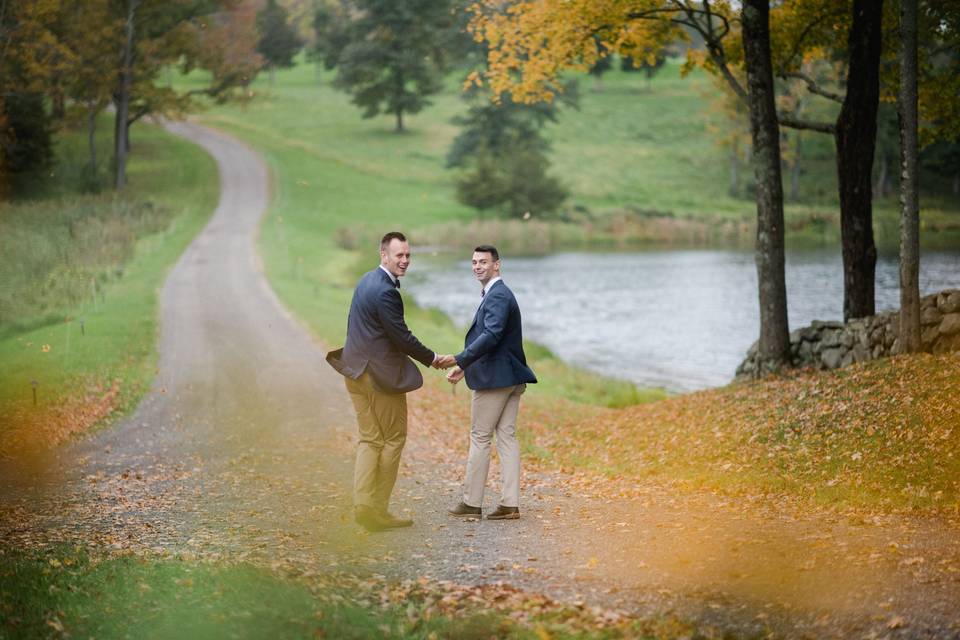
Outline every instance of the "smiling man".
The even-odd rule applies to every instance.
[[[354,481],[355,521],[368,530],[375,531],[410,526],[413,521],[390,515],[388,508],[407,434],[407,414],[406,393],[423,385],[422,375],[410,358],[439,369],[451,368],[455,363],[452,355],[439,355],[427,348],[414,336],[405,323],[403,302],[399,292],[400,282],[410,263],[410,248],[405,236],[399,232],[389,232],[383,236],[380,246],[380,266],[365,274],[356,285],[349,313],[345,346],[327,354],[327,361],[345,377],[345,382],[356,412],[359,432]]]
[[[486,517],[492,520],[519,518],[520,449],[516,435],[516,422],[521,397],[528,383],[537,383],[535,375],[527,365],[522,343],[522,326],[520,310],[514,295],[500,277],[500,258],[496,247],[483,245],[475,248],[472,260],[473,273],[481,285],[481,301],[465,340],[465,349],[455,357],[457,365],[446,376],[453,385],[465,377],[467,386],[472,390],[470,445],[467,464],[463,500],[448,512],[459,517],[479,517],[488,474],[492,439],[495,435],[501,469],[502,491],[499,507]]]

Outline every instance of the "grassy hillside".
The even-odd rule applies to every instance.
[[[121,196],[109,189],[98,195],[79,194],[79,164],[83,162],[83,134],[66,134],[59,139],[59,163],[49,180],[32,186],[26,199],[0,206],[0,242],[2,250],[0,307],[0,451],[9,452],[27,445],[51,445],[102,420],[107,416],[131,408],[150,384],[155,371],[157,328],[157,292],[171,266],[214,211],[219,191],[215,162],[202,150],[151,125],[137,125],[133,130],[134,148],[129,167],[129,187]],[[105,133],[100,140],[102,147],[110,143]],[[104,121],[101,131],[111,130]]]
[[[450,121],[467,110],[456,74],[450,76],[445,89],[424,112],[406,117],[408,132],[396,135],[392,116],[364,119],[346,94],[331,88],[332,75],[305,64],[277,74],[274,87],[261,78],[254,86],[255,98],[246,106],[215,107],[203,118],[254,142],[283,162],[296,158],[296,173],[280,195],[277,208],[291,210],[303,204],[317,212],[313,224],[328,234],[341,230],[340,240],[370,239],[383,224],[396,221],[407,230],[421,231],[443,221],[456,223],[442,232],[450,240],[449,230],[478,216],[455,201],[454,172],[444,168],[446,153],[459,128]],[[565,208],[602,226],[625,211],[639,211],[684,219],[752,222],[756,207],[746,185],[738,198],[729,195],[729,156],[714,140],[727,124],[715,115],[711,98],[713,84],[702,71],[680,78],[678,61],[672,61],[648,84],[640,74],[608,72],[600,85],[591,77],[579,77],[579,110],[563,108],[558,123],[547,126],[546,135],[553,142],[552,170],[572,192]],[[836,241],[838,216],[833,141],[829,136],[805,132],[799,199],[786,206],[788,241]],[[960,202],[950,194],[926,192],[922,200],[927,242],[938,242],[934,229],[950,228],[950,242],[960,239]],[[895,194],[876,203],[876,227],[879,240],[896,244],[898,207]],[[752,171],[746,165],[740,168],[744,185],[751,181]],[[561,241],[572,242],[577,233],[564,233]],[[925,179],[925,186],[941,182]]]

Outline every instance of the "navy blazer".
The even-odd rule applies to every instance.
[[[467,387],[473,390],[482,390],[506,387],[526,383],[537,383],[537,378],[527,365],[522,342],[522,326],[520,309],[512,292],[501,279],[494,283],[486,293],[465,338],[465,349],[455,357],[458,365],[464,370]]]
[[[349,311],[345,346],[327,354],[327,361],[342,375],[357,379],[367,370],[377,390],[387,393],[404,393],[422,387],[423,376],[410,357],[430,367],[436,355],[418,340],[405,324],[403,302],[398,289],[389,275],[379,267],[363,275],[356,286]]]

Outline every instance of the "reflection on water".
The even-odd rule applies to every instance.
[[[733,378],[734,371],[759,332],[756,274],[752,253],[720,250],[680,250],[630,253],[566,253],[536,258],[503,258],[503,276],[517,296],[523,314],[525,338],[546,345],[564,360],[607,375],[631,380],[641,386],[661,386],[673,391],[687,391],[726,384]],[[842,269],[839,251],[790,252],[787,257],[788,312],[791,329],[808,325],[814,319],[829,320],[842,318]],[[473,278],[468,260],[416,255],[405,285],[420,305],[442,309],[460,325],[468,325],[479,302],[479,286]],[[923,294],[960,285],[960,253],[928,252],[922,258],[920,284]],[[877,261],[877,310],[887,310],[899,307],[897,257],[884,255]]]

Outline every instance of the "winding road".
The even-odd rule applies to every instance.
[[[858,637],[876,633],[905,637],[960,637],[960,561],[957,530],[939,523],[891,517],[873,522],[855,522],[826,514],[800,519],[783,512],[714,496],[680,496],[654,486],[622,500],[570,489],[568,478],[540,471],[525,474],[523,519],[511,523],[449,519],[444,510],[457,499],[463,451],[433,452],[413,421],[395,499],[397,510],[417,520],[413,529],[368,535],[351,522],[350,488],[355,425],[342,380],[323,360],[324,348],[283,308],[263,276],[255,246],[259,223],[269,204],[269,172],[255,151],[230,136],[195,124],[171,122],[166,128],[204,147],[218,161],[222,195],[215,214],[171,271],[162,291],[161,356],[155,385],[131,417],[119,424],[52,453],[38,469],[0,472],[4,519],[0,531],[9,542],[27,544],[67,541],[184,556],[227,557],[296,566],[300,572],[342,570],[471,583],[506,581],[526,589],[639,614],[661,614],[666,611],[743,634],[775,633],[795,637]]]

